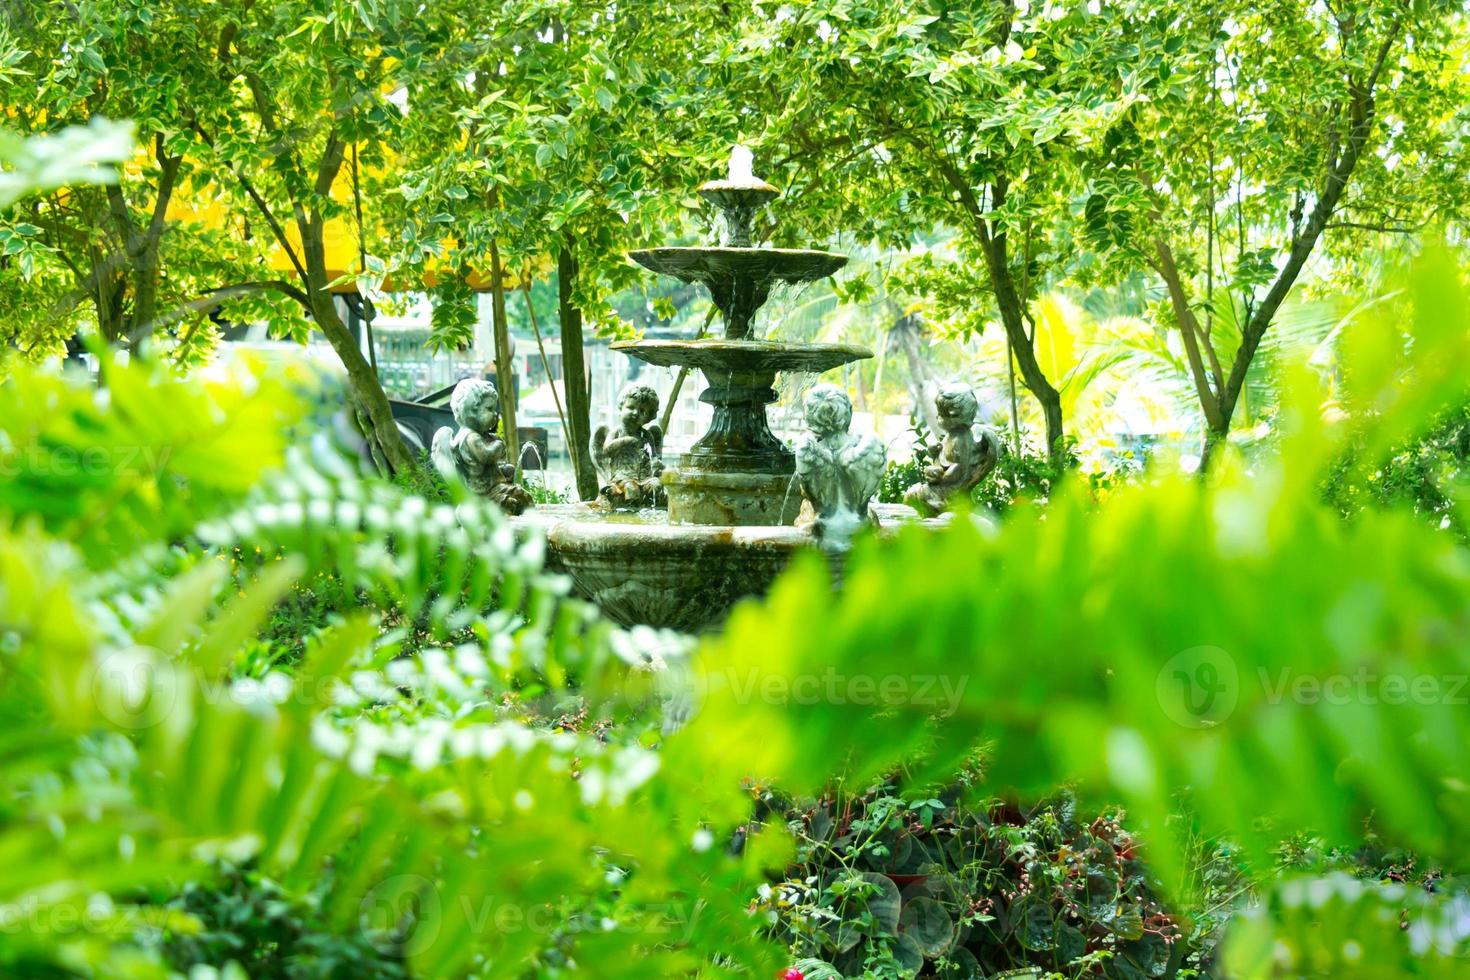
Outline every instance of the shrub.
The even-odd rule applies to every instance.
[[[373,938],[357,931],[345,931],[325,915],[320,905],[330,890],[321,884],[298,896],[255,870],[225,867],[217,879],[186,884],[181,892],[164,902],[165,908],[188,916],[192,928],[164,930],[155,937],[164,957],[171,966],[186,973],[199,966],[222,968],[231,963],[242,966],[250,977],[284,980],[351,980],[363,977],[391,980],[411,976],[401,948],[383,938]]]
[[[934,976],[969,980],[1016,968],[1037,967],[1066,976],[1090,975],[1125,978],[1172,975],[1185,965],[1201,970],[1211,961],[1224,915],[1196,927],[1167,910],[1139,858],[1139,846],[1115,812],[1081,820],[1070,795],[1024,807],[1014,802],[973,801],[963,786],[923,794],[886,782],[850,797],[839,795],[798,803],[765,794],[774,815],[784,818],[797,841],[797,859],[782,882],[763,892],[758,907],[773,920],[772,933],[789,944],[807,973],[829,968],[846,977]],[[1218,884],[1238,877],[1216,850],[1200,870]]]
[[[1470,400],[1442,414],[1423,436],[1395,446],[1375,460],[1360,460],[1361,450],[1353,445],[1327,474],[1321,485],[1326,501],[1348,519],[1368,508],[1398,507],[1408,509],[1455,535],[1461,542],[1470,544],[1470,526],[1464,505],[1470,501]]]

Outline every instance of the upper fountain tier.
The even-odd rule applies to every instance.
[[[731,154],[728,179],[706,182],[697,192],[721,211],[723,227],[718,247],[662,247],[629,252],[629,257],[650,270],[691,283],[704,283],[723,316],[725,338],[729,340],[753,340],[753,316],[766,300],[775,282],[797,283],[813,281],[829,276],[846,264],[847,256],[819,250],[762,248],[752,246],[752,228],[757,211],[780,193],[775,187],[753,176],[751,150],[737,145]]]

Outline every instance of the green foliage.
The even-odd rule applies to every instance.
[[[1222,436],[1239,416],[1261,342],[1282,326],[1277,315],[1287,294],[1317,275],[1339,275],[1352,281],[1356,300],[1371,266],[1382,264],[1385,239],[1464,220],[1469,199],[1463,182],[1465,75],[1456,68],[1465,58],[1464,3],[1349,0],[1331,5],[1295,0],[1267,5],[1245,2],[1114,4],[1119,18],[1130,21],[1140,52],[1157,53],[1160,83],[1109,132],[1090,178],[1082,238],[1088,248],[1087,279],[1110,279],[1147,267],[1163,280],[1189,361],[1189,371],[1206,423]]]
[[[223,868],[220,881],[191,883],[163,906],[197,922],[199,928],[159,934],[157,941],[170,965],[184,972],[201,965],[223,968],[232,962],[244,968],[249,976],[302,980],[363,977],[402,978],[409,976],[400,951],[381,941],[375,942],[361,934],[338,936],[324,915],[320,899],[328,889],[323,885],[313,889],[304,900],[293,897],[276,883],[248,869]]]
[[[910,415],[910,429],[913,454],[908,461],[890,461],[886,468],[879,488],[878,499],[886,503],[901,503],[908,488],[922,481],[922,471],[928,459],[928,447],[931,441],[924,419],[915,413]]]
[[[1146,976],[1210,961],[1218,920],[1195,932],[1161,907],[1137,855],[1137,844],[1112,814],[1081,821],[1070,797],[1021,808],[1013,803],[974,803],[962,786],[930,794],[896,792],[892,785],[881,785],[851,796],[840,795],[804,804],[776,804],[798,841],[797,859],[784,881],[765,892],[760,906],[775,915],[774,930],[798,952],[828,962],[841,976],[906,976],[926,962],[934,975],[959,978],[992,976],[1003,970],[1031,966],[1065,975]],[[1210,870],[1220,873],[1217,855]]]
[[[1324,976],[1395,976],[1456,977],[1464,975],[1465,898],[1463,893],[1447,903],[1402,885],[1369,883],[1342,873],[1336,873],[1322,878],[1289,880],[1271,892],[1260,906],[1243,912],[1227,937],[1226,957],[1236,975],[1249,980],[1287,975]]]
[[[1400,507],[1411,510],[1442,528],[1449,530],[1463,542],[1470,542],[1470,529],[1464,517],[1464,503],[1470,490],[1470,407],[1470,403],[1445,413],[1423,437],[1394,447],[1378,462],[1365,466],[1351,450],[1322,482],[1325,499],[1348,518],[1367,508]]]
[[[1019,454],[1009,450],[1011,445],[1002,435],[1003,443],[1006,447],[991,474],[972,491],[971,498],[976,505],[997,513],[1003,513],[1020,500],[1044,503],[1049,500],[1054,488],[1060,486],[1068,472],[1075,463],[1075,457],[1069,443],[1066,453],[1066,468],[1059,470],[1047,457],[1024,451]]]
[[[877,497],[880,502],[889,503],[901,503],[908,488],[922,481],[922,465],[916,457],[906,461],[890,461],[885,469]]]
[[[86,185],[118,181],[117,165],[124,163],[132,152],[132,125],[93,117],[84,125],[69,126],[54,133],[28,138],[0,129],[0,208],[0,325],[0,377],[13,355],[36,358],[56,355],[79,324],[73,310],[77,299],[65,296],[68,284],[55,259],[55,249],[36,210],[17,205],[16,201],[70,185],[72,194],[86,193]],[[12,78],[24,73],[0,71],[0,90]],[[19,61],[25,55],[17,50],[7,61]]]
[[[1097,11],[1085,4],[901,3],[860,0],[835,4],[716,6],[729,25],[709,33],[701,61],[728,66],[732,81],[711,98],[705,112],[746,129],[737,107],[769,104],[769,117],[751,137],[781,168],[767,177],[802,191],[789,222],[827,237],[839,231],[898,250],[940,226],[956,233],[957,261],[943,265],[921,260],[908,277],[934,299],[934,320],[961,334],[976,333],[989,319],[1005,329],[1024,385],[1044,408],[1046,448],[1060,467],[1063,416],[1056,365],[1045,364],[1046,339],[1030,306],[1043,286],[1071,273],[1088,251],[1052,229],[1069,227],[1101,148],[1166,82],[1168,56],[1159,44],[1144,45],[1128,15],[1148,5],[1112,3]]]
[[[93,117],[87,124],[63,129],[55,133],[26,139],[13,132],[0,132],[0,158],[6,165],[0,175],[0,210],[7,208],[19,198],[68,186],[108,182],[116,179],[115,167],[125,161],[133,149],[133,125]],[[41,230],[28,226],[24,229],[8,228],[12,236],[33,237]],[[7,241],[4,255],[15,255],[20,252]]]
[[[214,175],[200,160],[203,106],[229,100],[229,79],[215,57],[227,20],[219,9],[188,11],[137,0],[87,0],[70,5],[36,4],[0,12],[0,32],[20,44],[11,74],[0,75],[0,89],[14,125],[28,133],[44,134],[71,123],[73,132],[100,116],[131,120],[126,130],[95,131],[114,145],[110,158],[121,164],[102,188],[84,186],[85,156],[45,176],[14,208],[0,208],[0,231],[26,244],[0,272],[0,307],[4,307],[6,338],[34,357],[54,356],[75,332],[86,327],[108,344],[136,347],[151,339],[161,340],[180,364],[200,364],[218,341],[218,327],[207,315],[224,303],[237,318],[267,320],[287,331],[291,302],[259,272],[261,238],[222,218]],[[34,284],[43,287],[28,303],[14,302]],[[126,137],[136,132],[136,152]]]
[[[53,412],[9,412],[0,553],[0,659],[11,682],[0,694],[0,709],[14,724],[0,787],[0,845],[47,854],[0,897],[33,927],[0,940],[0,961],[28,973],[84,963],[99,971],[160,975],[159,946],[137,943],[140,921],[177,937],[206,935],[207,957],[228,953],[191,912],[217,913],[186,903],[150,920],[138,901],[210,879],[215,861],[247,862],[290,900],[316,909],[304,943],[329,933],[343,938],[334,955],[383,943],[424,976],[512,970],[591,957],[608,977],[728,958],[742,969],[774,969],[773,951],[747,943],[741,886],[751,859],[689,849],[697,824],[649,837],[650,803],[628,804],[633,794],[673,792],[647,787],[661,769],[634,726],[627,741],[607,745],[599,717],[631,718],[620,664],[680,661],[683,642],[646,631],[620,634],[566,595],[567,579],[540,572],[540,541],[517,538],[497,509],[479,500],[437,505],[369,479],[318,443],[312,459],[293,455],[284,474],[245,484],[211,477],[220,451],[239,469],[285,461],[286,420],[301,412],[289,387],[268,376],[244,383],[181,381],[176,392],[147,366],[112,367],[105,402],[83,382],[18,370],[2,391],[17,405],[49,404]],[[319,583],[325,575],[355,604],[331,611],[290,659],[260,645],[293,582]],[[56,464],[117,442],[152,451],[168,465],[140,474],[110,463],[93,473]],[[38,503],[26,483],[42,478],[59,501],[95,492],[89,521]],[[246,396],[266,426],[246,426],[223,392]]]
[[[1234,863],[1254,878],[1277,871],[1282,838],[1311,832],[1327,847],[1354,847],[1370,814],[1383,840],[1451,876],[1451,895],[1301,867],[1228,923],[1222,968],[1239,975],[1463,973],[1462,841],[1470,828],[1470,733],[1463,708],[1470,559],[1458,541],[1411,515],[1365,506],[1346,524],[1319,499],[1325,472],[1355,487],[1463,406],[1469,303],[1445,256],[1432,252],[1408,293],[1409,319],[1366,318],[1342,338],[1341,426],[1323,423],[1318,379],[1289,373],[1278,416],[1280,459],[1225,460],[1210,478],[1098,488],[1016,458],[1007,484],[1045,489],[1047,508],[1016,507],[997,530],[962,522],[860,542],[836,591],[826,561],[812,554],[691,656],[688,638],[611,627],[542,567],[543,546],[486,503],[371,479],[295,426],[307,412],[293,379],[268,371],[182,380],[145,361],[105,366],[103,385],[17,366],[0,392],[0,852],[12,856],[1,900],[0,970],[16,975],[166,976],[171,964],[244,960],[257,969],[462,975],[765,976],[793,959],[815,980],[849,967],[908,977],[929,964],[954,976],[1013,965],[1157,975],[1181,964],[1159,947],[1186,920],[1204,938],[1239,899]],[[62,112],[84,107],[105,74],[133,99],[160,171],[182,151],[260,181],[269,207],[297,209],[303,235],[345,210],[330,192],[347,141],[400,134],[428,201],[493,200],[486,221],[466,224],[466,253],[504,233],[524,260],[568,229],[597,255],[638,229],[617,209],[650,197],[637,125],[659,157],[683,133],[699,134],[673,173],[705,170],[717,144],[749,127],[742,105],[778,105],[779,124],[757,141],[794,149],[778,169],[799,184],[805,162],[873,180],[820,188],[792,230],[828,229],[851,207],[876,216],[863,233],[900,240],[941,214],[965,217],[989,260],[999,229],[1017,245],[985,272],[1030,283],[1071,261],[1064,244],[1027,235],[1065,215],[1094,145],[1168,81],[1167,41],[1132,38],[1124,13],[1029,9],[1013,32],[1009,7],[946,5],[941,14],[856,2],[739,9],[695,1],[658,19],[576,3],[518,5],[462,46],[478,7],[371,0],[277,0],[225,21],[119,0],[38,8],[71,42],[37,46]],[[396,108],[383,89],[399,68],[416,103],[480,136],[504,129],[523,152],[503,163]],[[989,762],[975,788],[1025,802],[983,811],[942,790],[984,744]],[[772,803],[870,783],[902,768],[908,778],[838,809]],[[406,263],[438,256],[446,222],[406,217]],[[1095,813],[1121,800],[1138,837],[1050,802],[1064,783]],[[200,127],[176,125],[181,78],[202,86]],[[158,77],[128,78],[139,39],[162,46]],[[749,914],[765,883],[784,880],[774,921]],[[1092,208],[1092,231],[1116,239],[1132,227]],[[1228,866],[1199,860],[1204,841],[1231,841]],[[1233,265],[1252,284],[1265,272],[1259,255]],[[0,51],[5,84],[32,69]],[[217,888],[221,866],[248,866],[245,880]],[[923,874],[926,891],[904,894],[895,877]],[[144,184],[123,216],[137,231]],[[649,712],[648,686],[678,711]],[[812,84],[787,96],[791,64]],[[613,206],[588,196],[595,172]],[[983,207],[964,195],[1007,187]]]
[[[460,349],[465,349],[473,343],[478,314],[473,290],[462,280],[450,280],[439,285],[431,294],[432,305],[431,332],[429,346],[433,351]]]
[[[983,512],[1003,514],[1018,502],[1046,503],[1056,486],[1060,486],[1077,464],[1072,442],[1068,442],[1064,456],[1065,464],[1060,470],[1048,457],[1025,450],[1018,454],[1013,451],[1010,437],[1001,432],[1003,450],[995,468],[971,493],[970,503]],[[916,447],[912,460],[889,462],[877,497],[880,501],[901,503],[908,488],[923,481],[923,468],[928,462],[922,424],[915,423]],[[1126,462],[1114,470],[1089,475],[1088,480],[1094,494],[1101,494],[1127,480],[1133,471]]]
[[[523,484],[530,493],[534,502],[538,504],[555,504],[566,503],[570,500],[568,493],[548,486],[543,477],[537,478],[523,473]]]
[[[99,567],[115,562],[146,541],[171,539],[226,502],[246,494],[264,473],[284,461],[284,434],[302,414],[302,402],[290,395],[292,380],[279,375],[252,382],[246,369],[208,381],[185,380],[160,369],[106,370],[107,389],[100,393],[89,389],[83,379],[28,371],[0,387],[0,410],[8,437],[0,446],[6,479],[0,485],[0,512],[25,515],[57,539],[75,544],[88,561]]]
[[[434,266],[461,278],[492,273],[491,248],[515,277],[544,268],[544,257],[570,249],[578,261],[574,300],[592,325],[606,334],[620,328],[608,297],[640,280],[642,274],[622,256],[626,249],[661,239],[686,210],[681,196],[708,175],[725,142],[693,121],[683,107],[697,86],[716,83],[717,71],[690,64],[676,10],[650,17],[598,3],[533,0],[488,15],[483,3],[441,0],[430,7],[456,37],[445,58],[421,60],[403,82],[412,107],[396,145],[403,162],[377,184],[395,237],[392,262],[412,275]],[[451,324],[436,322],[436,334]]]

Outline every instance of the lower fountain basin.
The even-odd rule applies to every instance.
[[[716,627],[739,600],[764,593],[800,550],[817,547],[808,527],[779,525],[756,527],[670,524],[664,512],[606,513],[583,503],[538,506],[513,519],[515,527],[545,534],[548,546],[548,568],[569,575],[578,594],[599,606],[609,617],[624,625],[640,624],[697,632]],[[942,526],[946,519],[921,520],[907,505],[874,504],[881,533],[890,533],[904,523]]]

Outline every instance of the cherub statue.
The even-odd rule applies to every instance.
[[[659,400],[655,391],[647,385],[631,384],[624,389],[619,400],[620,422],[618,429],[610,434],[607,426],[599,426],[592,439],[592,452],[594,461],[603,481],[598,497],[605,506],[617,509],[633,509],[666,505],[666,494],[659,477],[663,469],[662,451],[663,433],[655,419],[659,409]]]
[[[814,533],[826,542],[840,547],[848,541],[859,526],[870,519],[870,501],[879,488],[886,463],[886,450],[882,442],[870,434],[855,435],[848,433],[852,412],[848,395],[835,385],[823,384],[814,387],[804,399],[804,410],[809,432],[798,445],[796,451],[796,471],[802,494],[811,504],[815,519]]]
[[[498,435],[499,419],[498,391],[490,381],[479,379],[465,379],[457,384],[451,397],[451,408],[459,430],[444,425],[436,431],[431,444],[431,458],[435,467],[446,479],[458,478],[473,492],[493,501],[509,514],[520,514],[533,503],[530,493],[514,482],[515,467],[505,461],[506,447]]]
[[[943,433],[942,441],[926,446],[930,462],[923,470],[924,482],[912,485],[905,494],[905,502],[926,517],[936,516],[947,508],[955,497],[967,494],[997,465],[1001,451],[1000,437],[990,428],[974,426],[978,405],[974,392],[965,384],[951,383],[941,387],[935,397],[938,422]]]

